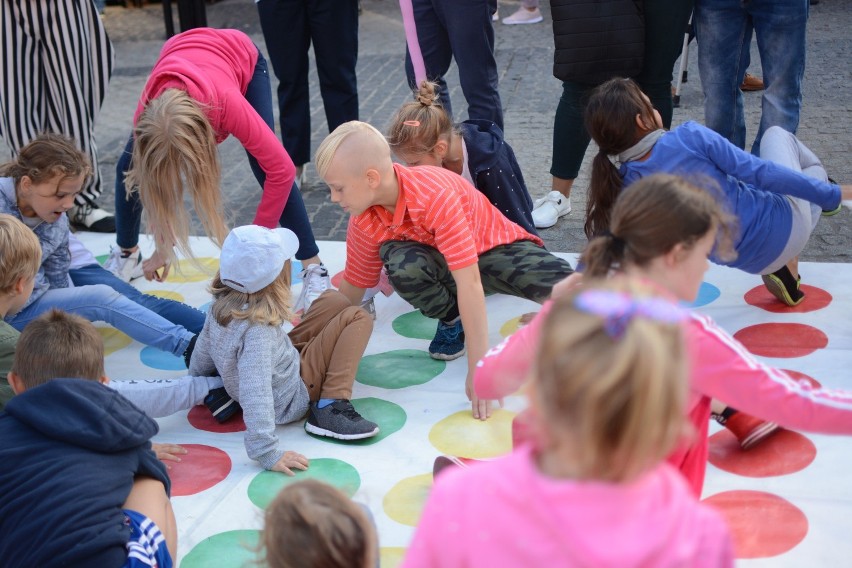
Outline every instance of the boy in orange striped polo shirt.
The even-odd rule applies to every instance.
[[[389,145],[381,133],[365,122],[353,121],[339,126],[321,144],[314,160],[319,173],[331,190],[331,199],[351,215],[347,232],[347,258],[340,290],[355,305],[359,305],[366,289],[377,285],[383,264],[394,289],[427,317],[439,319],[437,331],[428,351],[434,359],[453,360],[468,351],[468,373],[465,387],[475,417],[484,420],[491,415],[490,401],[476,399],[471,383],[475,365],[488,349],[488,330],[484,296],[486,291],[523,297],[541,303],[549,297],[552,286],[574,272],[568,262],[549,253],[540,239],[505,218],[484,196],[459,175],[439,167],[421,166],[410,168],[392,163]]]

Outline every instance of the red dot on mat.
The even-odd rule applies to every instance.
[[[802,357],[827,346],[828,338],[823,332],[816,328],[808,325],[795,323],[766,323],[745,327],[734,334],[734,338],[741,342],[749,351],[756,355],[768,357],[785,358]]]
[[[793,504],[778,496],[763,492],[739,490],[722,492],[711,496],[702,501],[717,508],[725,518],[733,536],[735,556],[741,559],[774,557],[789,551],[800,543],[808,533],[808,520],[804,513]]]
[[[230,457],[224,451],[207,445],[189,444],[180,444],[189,452],[185,455],[180,456],[181,462],[164,461],[170,468],[168,473],[171,480],[171,496],[184,496],[193,495],[212,487],[226,478],[230,472],[232,465]]]
[[[228,433],[245,431],[246,429],[241,412],[223,424],[216,422],[211,413],[204,405],[199,405],[192,408],[189,412],[187,418],[191,425],[197,429],[210,432],[219,433]]]
[[[751,305],[773,313],[803,313],[810,312],[822,309],[828,306],[834,298],[829,293],[822,289],[813,286],[805,285],[801,285],[800,290],[806,295],[801,303],[794,307],[788,306],[777,299],[766,289],[763,285],[752,288],[744,296],[745,301]]]
[[[815,446],[807,437],[795,432],[784,430],[778,431],[748,450],[742,450],[734,435],[727,430],[723,430],[709,437],[709,461],[718,468],[731,473],[747,477],[770,477],[790,474],[804,469],[814,461],[817,452]]]
[[[802,381],[803,380],[809,383],[815,389],[823,388],[820,382],[806,374],[801,372],[787,369],[781,369],[786,373],[792,378],[798,381]]]
[[[332,276],[331,279],[331,283],[335,288],[339,288],[343,278],[343,271],[340,271]]]

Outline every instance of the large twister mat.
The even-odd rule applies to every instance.
[[[371,509],[380,533],[382,567],[396,567],[405,551],[432,483],[431,464],[438,453],[486,460],[510,451],[510,421],[525,404],[520,396],[510,397],[488,422],[473,421],[463,391],[465,359],[445,363],[428,358],[427,348],[436,326],[396,295],[378,297],[375,329],[359,369],[353,396],[356,409],[382,427],[379,436],[357,443],[340,443],[307,435],[301,423],[277,427],[282,447],[303,453],[311,460],[309,470],[292,477],[262,470],[247,458],[242,444],[243,419],[218,426],[203,406],[160,420],[158,441],[180,443],[190,452],[171,468],[173,502],[179,529],[179,564],[182,568],[254,566],[264,506],[289,482],[310,477],[331,483]],[[852,555],[852,486],[848,474],[852,461],[852,439],[783,431],[749,452],[740,451],[733,437],[715,424],[711,425],[711,453],[703,499],[722,510],[734,534],[737,555],[742,566],[848,566]],[[852,388],[852,299],[848,293],[852,267],[838,264],[802,264],[806,300],[794,309],[779,307],[754,276],[715,266],[708,272],[695,308],[710,315],[759,357],[804,379],[831,388]],[[186,373],[181,361],[172,355],[139,345],[117,331],[104,327],[108,373],[113,380],[172,378]],[[182,260],[181,269],[164,283],[134,282],[143,290],[206,309],[210,299],[206,289],[210,274]],[[519,316],[537,308],[532,302],[498,295],[487,298],[491,345],[517,328]],[[343,242],[320,243],[324,263],[338,278],[346,256]],[[217,266],[218,250],[208,240],[194,239],[193,246],[203,265],[213,272]],[[83,233],[80,239],[103,261],[112,236]],[[297,265],[294,269],[294,293],[300,288]]]

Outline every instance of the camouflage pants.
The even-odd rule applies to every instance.
[[[380,247],[380,255],[387,269],[389,280],[399,295],[418,309],[427,317],[440,319],[451,312],[456,303],[456,284],[443,256],[437,249],[414,241],[387,241]],[[569,262],[555,256],[544,248],[531,241],[520,241],[506,245],[498,246],[480,255],[478,265],[485,293],[501,293],[525,298],[540,303],[544,302],[549,296],[553,286],[573,272]]]

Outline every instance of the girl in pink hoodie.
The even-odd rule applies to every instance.
[[[634,279],[620,278],[596,283],[551,302],[548,315],[540,319],[540,341],[529,357],[532,365],[529,395],[537,444],[521,447],[507,457],[441,473],[434,487],[405,560],[405,567],[505,566],[630,567],[732,567],[732,548],[727,528],[716,512],[697,502],[682,476],[662,459],[677,445],[686,430],[687,362],[682,324],[689,316],[674,304],[655,295],[655,289]]]
[[[708,427],[712,407],[735,421],[746,413],[786,428],[831,434],[852,434],[852,392],[815,388],[757,360],[738,342],[706,316],[692,314],[687,324],[686,335],[690,356],[689,399],[686,411],[695,431],[694,437],[670,454],[667,461],[679,469],[698,497],[702,491],[708,453]],[[644,279],[673,299],[690,302],[696,299],[712,250],[716,255],[729,256],[732,250],[729,223],[712,195],[676,176],[657,174],[636,182],[622,192],[613,209],[609,233],[592,239],[580,261],[586,266],[585,277],[603,277],[613,272]],[[551,307],[547,302],[531,323],[488,352],[478,365],[473,385],[481,398],[500,398],[517,391],[529,373],[529,355],[537,344],[543,319]],[[581,276],[573,276],[554,287],[553,298],[580,284]],[[745,446],[750,440],[743,437],[740,444]],[[768,423],[757,421],[757,429]],[[743,412],[734,414],[730,406]]]

